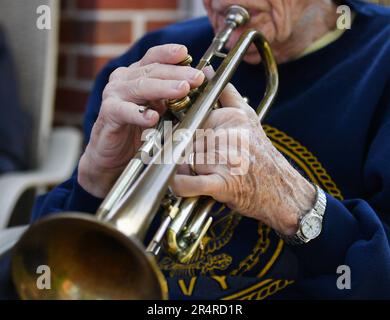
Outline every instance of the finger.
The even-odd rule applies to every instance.
[[[196,152],[194,155],[194,164],[192,167],[196,174],[201,175],[209,175],[217,173],[217,167],[219,163],[219,160],[217,156],[214,152],[209,152],[205,153],[201,152]]]
[[[108,83],[103,93],[103,98],[111,96],[127,101],[130,101],[139,104],[144,104],[149,101],[165,99],[177,99],[186,96],[190,90],[190,86],[187,81],[168,80],[164,80],[144,78],[140,78],[136,80],[126,81],[113,81]]]
[[[220,127],[221,131],[224,125],[225,126],[230,123],[231,124],[242,123],[248,119],[248,110],[244,110],[240,108],[233,108],[223,107],[225,108],[220,108],[212,111],[202,127],[204,129],[212,129]],[[215,133],[218,134],[218,131]],[[223,132],[222,130],[220,134]]]
[[[219,99],[219,100],[223,107],[227,107],[238,108],[246,110],[250,108],[236,88],[230,83],[228,83],[222,93]]]
[[[246,110],[251,109],[251,107],[249,106],[241,95],[235,87],[230,83],[228,83],[222,92],[219,98],[219,101],[223,107],[231,107],[240,108]],[[208,66],[203,69],[203,71],[207,79],[209,79],[209,80],[214,77],[215,73],[215,72],[212,66]]]
[[[143,127],[152,127],[158,122],[159,118],[159,114],[154,110],[149,109],[142,113],[139,112],[140,106],[131,102],[123,101],[116,99],[110,99],[104,102],[101,112],[104,114],[105,118],[110,120],[114,123],[120,126],[124,125],[129,124],[137,125]]]
[[[203,83],[205,76],[203,72],[197,69],[191,67],[183,66],[179,66],[164,64],[155,63],[147,65],[138,68],[130,69],[122,74],[122,79],[127,81],[137,79],[142,77],[147,78],[152,78],[164,80],[184,80],[188,82],[192,88],[198,87]]]
[[[162,100],[153,100],[155,101],[150,101],[148,105],[154,110],[156,110],[159,114],[160,116],[164,114],[166,111],[167,110],[165,102]]]
[[[203,195],[214,197],[217,194],[218,190],[221,190],[223,186],[221,179],[218,175],[203,175],[197,176],[181,175],[177,174],[173,179],[171,186],[172,191],[178,196],[185,197],[191,197]]]
[[[166,44],[164,45],[156,46],[149,49],[144,56],[138,63],[138,66],[143,66],[154,63],[171,64],[177,64],[184,60],[188,56],[188,52],[187,48],[183,45],[175,44]]]
[[[177,174],[184,175],[191,175],[192,173],[190,168],[188,164],[183,164],[179,166],[177,170]]]
[[[214,152],[222,145],[228,143],[229,136],[232,136],[237,130],[237,123],[242,123],[242,121],[247,121],[248,118],[246,113],[240,109],[230,108],[221,108],[212,111],[201,128],[203,130],[197,130],[194,138],[193,149],[196,152]]]
[[[215,74],[215,72],[212,66],[210,65],[203,68],[203,71],[207,79],[209,80],[213,78]]]
[[[217,161],[215,160],[214,153],[209,155],[205,153],[199,152],[191,152],[188,157],[182,165],[180,165],[177,171],[178,174],[187,175],[201,174],[202,175],[212,174],[216,172],[216,167]]]

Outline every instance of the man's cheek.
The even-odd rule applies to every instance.
[[[215,1],[213,0],[203,0],[203,3],[205,8],[208,13],[212,12],[212,1]]]

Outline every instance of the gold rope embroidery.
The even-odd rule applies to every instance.
[[[223,253],[215,255],[210,254],[225,246],[231,239],[235,230],[241,219],[240,215],[236,221],[233,217],[238,215],[232,211],[228,216],[227,229],[222,233],[225,235],[218,239],[215,234],[208,233],[204,240],[206,250],[197,252],[189,265],[181,265],[173,262],[168,256],[159,263],[163,270],[170,271],[170,276],[182,274],[195,276],[196,270],[201,272],[199,274],[213,276],[217,270],[221,271],[226,269],[232,262],[232,257]],[[268,125],[263,125],[265,132],[276,148],[283,154],[288,157],[298,165],[312,182],[317,184],[334,197],[340,200],[344,199],[341,192],[325,169],[315,156],[305,147],[295,140],[283,132]],[[258,241],[248,256],[240,262],[236,269],[230,272],[230,276],[237,276],[242,275],[249,271],[259,263],[261,256],[269,249],[271,229],[260,222],[258,228]],[[266,279],[251,287],[233,294],[223,299],[249,299],[260,300],[276,293],[294,282],[291,280],[280,280]],[[257,274],[260,279],[269,271],[281,253],[283,248],[283,241],[279,240],[277,247],[271,258],[262,270]],[[223,206],[220,211],[225,207]]]
[[[317,183],[327,192],[334,197],[340,200],[344,200],[341,192],[326,170],[318,160],[308,149],[292,138],[283,132],[275,128],[268,125],[264,125],[263,128],[265,132],[279,151],[288,156],[300,166],[310,178],[313,183]]]
[[[336,199],[343,200],[341,192],[333,180],[319,161],[308,149],[292,138],[283,132],[269,125],[264,125],[263,128],[266,134],[276,148],[283,154],[295,162],[306,174],[312,183],[316,183]],[[264,288],[256,289],[272,280],[267,279],[252,287],[236,293],[223,299],[263,299],[283,289],[295,281],[281,280],[277,280]],[[263,277],[269,270],[275,262],[282,250],[284,242],[280,240],[277,248],[271,259],[258,275],[259,278]],[[239,268],[249,271],[254,265],[249,263],[254,257],[259,249],[260,245],[258,241],[252,253],[240,263]],[[238,273],[236,269],[232,273]],[[259,234],[261,244],[261,234]]]
[[[235,269],[231,271],[230,276],[237,276],[242,275],[246,272],[250,270],[256,265],[258,264],[261,255],[265,253],[268,249],[270,245],[270,236],[271,228],[267,226],[260,222],[259,221],[258,228],[258,239],[255,246],[252,251],[250,255],[249,255],[239,263],[239,266]]]
[[[268,279],[261,282],[239,292],[223,298],[222,300],[263,300],[270,296],[275,294],[295,282],[291,280],[278,280]]]

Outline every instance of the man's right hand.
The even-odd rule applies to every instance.
[[[191,88],[199,87],[204,81],[204,73],[191,67],[175,66],[185,59],[188,53],[185,46],[173,44],[168,44],[150,48],[142,59],[128,67],[122,67],[115,70],[111,75],[108,83],[103,91],[102,102],[99,115],[93,127],[90,140],[80,160],[78,170],[78,182],[86,191],[98,198],[104,198],[141,144],[141,136],[144,129],[152,127],[156,125],[160,117],[165,111],[164,100],[181,98],[187,95]],[[141,114],[139,110],[147,106],[152,107]]]

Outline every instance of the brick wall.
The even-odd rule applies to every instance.
[[[188,17],[189,13],[184,10],[186,0],[61,0],[61,17],[60,46],[57,95],[56,102],[55,123],[81,126],[86,102],[95,77],[99,71],[110,59],[119,55],[128,49],[131,44],[145,33],[173,22]],[[374,3],[390,4],[390,0],[370,0]]]
[[[83,114],[88,96],[95,77],[99,71],[110,59],[119,55],[128,49],[130,45],[146,32],[163,26],[187,17],[180,0],[61,0],[60,49],[59,56],[58,85],[56,99],[55,123],[79,126],[82,122]]]

